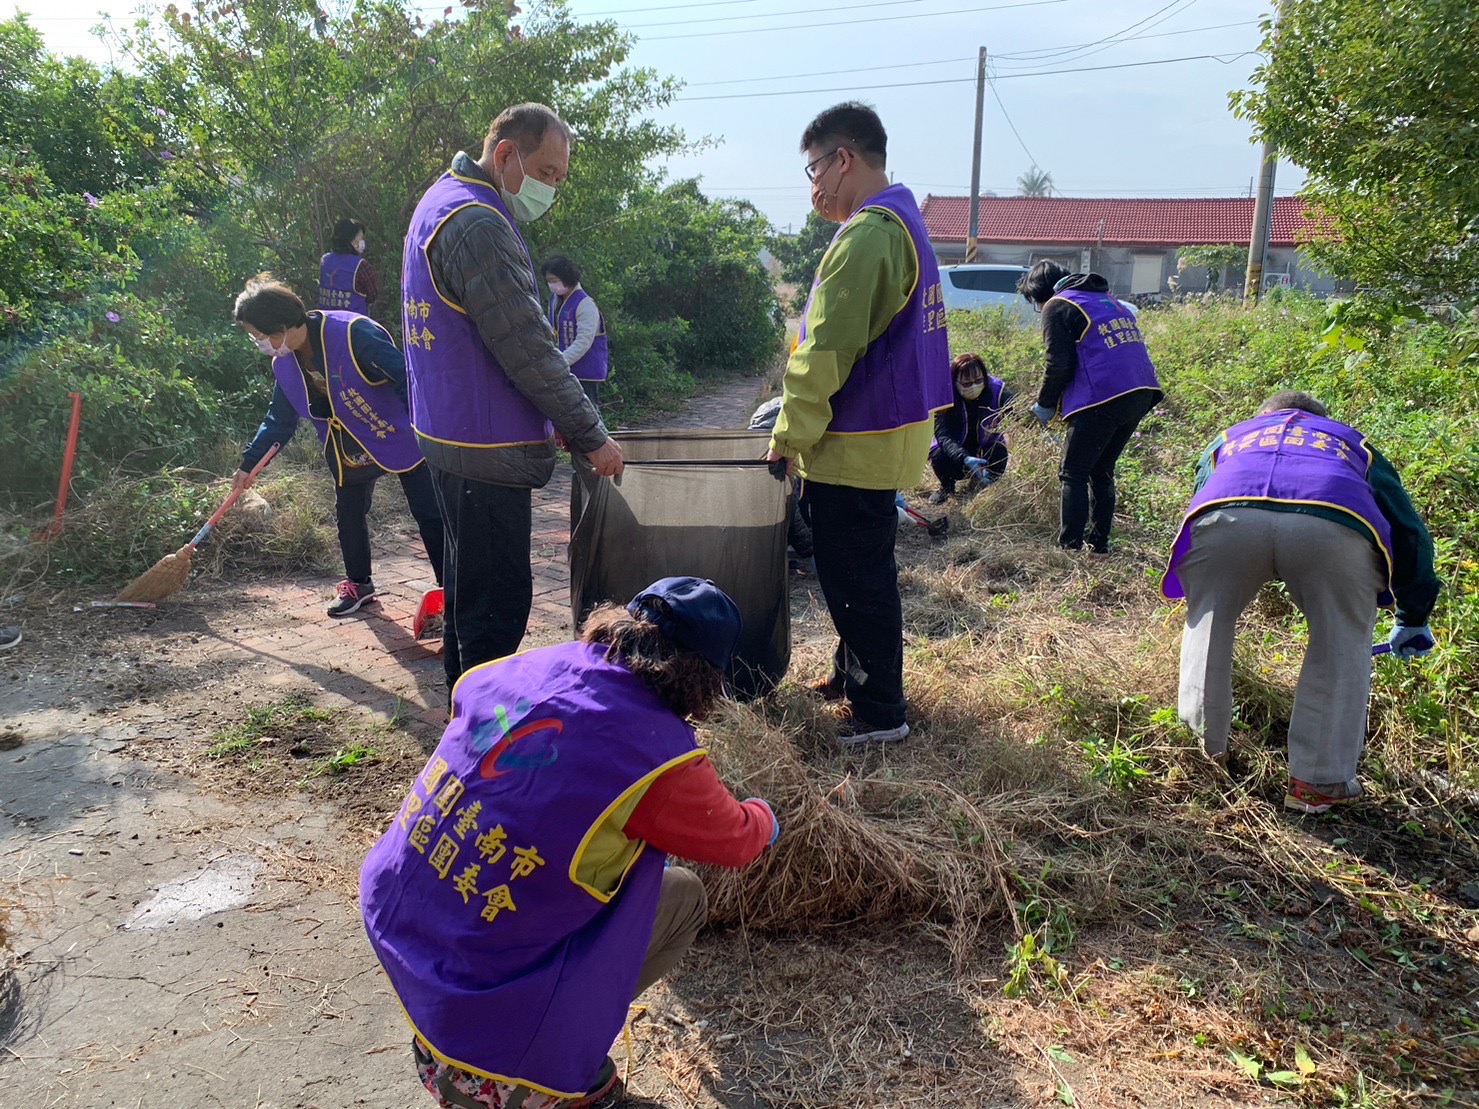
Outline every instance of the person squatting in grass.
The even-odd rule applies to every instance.
[[[581,383],[586,394],[598,409],[600,384],[609,378],[609,350],[604,317],[593,300],[581,285],[581,272],[574,262],[562,255],[553,255],[545,261],[542,271],[551,294],[546,311],[548,321],[555,332],[558,345],[571,372]]]
[[[1004,474],[1008,463],[1007,439],[1001,428],[1005,408],[1016,398],[1002,380],[987,373],[984,362],[977,353],[967,352],[957,355],[952,364],[954,402],[951,407],[936,413],[934,439],[927,457],[941,487],[927,498],[931,505],[942,504],[955,493],[956,484],[963,479],[968,480],[970,489],[984,488]]]
[[[244,451],[232,488],[247,489],[252,483],[250,471],[273,444],[287,445],[302,418],[311,421],[323,447],[324,458],[334,479],[338,536],[346,574],[328,611],[329,617],[346,617],[374,598],[368,514],[376,481],[387,474],[396,473],[419,529],[437,584],[441,583],[444,552],[443,522],[430,475],[413,432],[407,407],[405,359],[382,326],[365,316],[343,310],[307,311],[299,297],[286,285],[265,272],[250,280],[236,299],[233,319],[271,359],[275,382],[265,419]]]
[[[674,966],[707,918],[707,893],[693,871],[665,864],[665,855],[737,869],[749,865],[780,836],[779,822],[764,800],[736,801],[720,781],[689,721],[703,720],[723,697],[723,676],[742,628],[738,607],[710,581],[683,577],[660,579],[625,606],[602,604],[587,619],[578,642],[540,648],[469,669],[455,686],[451,722],[397,815],[362,864],[360,895],[366,932],[411,1025],[417,1073],[441,1106],[542,1109],[615,1104],[622,1093],[608,1050],[622,1029],[631,1002]]]
[[[1236,620],[1266,581],[1282,581],[1309,625],[1309,645],[1302,665],[1288,731],[1289,786],[1285,806],[1316,814],[1362,794],[1356,771],[1366,734],[1373,632],[1379,607],[1396,603],[1396,623],[1389,640],[1393,653],[1404,659],[1426,654],[1434,644],[1427,622],[1439,592],[1432,541],[1391,464],[1358,430],[1329,418],[1323,405],[1305,393],[1286,391],[1272,395],[1255,417],[1224,430],[1205,449],[1197,465],[1195,491],[1161,583],[1164,597],[1187,600],[1181,657],[1179,713],[1214,759],[1225,763],[1232,718],[1232,659]]]
[[[1164,396],[1132,310],[1109,294],[1109,283],[1097,273],[1072,273],[1052,261],[1040,261],[1019,282],[1019,291],[1042,315],[1046,370],[1033,413],[1045,427],[1059,412],[1068,426],[1060,466],[1061,493],[1059,547],[1072,550],[1083,549],[1086,526],[1089,547],[1097,554],[1108,554],[1116,501],[1115,466],[1139,423]]]
[[[318,292],[318,308],[328,310],[346,310],[365,315],[379,294],[378,275],[364,255],[366,248],[365,228],[362,223],[346,217],[338,221],[332,234],[330,251],[322,256]]]
[[[443,656],[449,690],[464,669],[516,652],[526,632],[533,596],[531,557],[532,490],[549,482],[556,462],[555,428],[575,453],[583,454],[597,476],[618,476],[622,469],[621,451],[568,367],[546,319],[532,260],[515,223],[538,220],[554,202],[557,186],[566,179],[570,155],[570,129],[548,106],[524,103],[503,111],[491,124],[478,161],[459,151],[449,169],[423,194],[411,217],[403,252],[402,310],[413,427],[432,472],[447,531]]]
[[[847,701],[839,737],[844,744],[900,741],[909,735],[903,684],[903,621],[895,554],[898,489],[916,484],[926,459],[936,411],[950,407],[952,397],[945,311],[936,261],[913,193],[902,184],[891,184],[886,169],[887,134],[874,110],[859,103],[842,103],[822,113],[807,126],[800,143],[814,208],[824,219],[842,224],[820,262],[782,382],[782,400],[766,459],[785,463],[802,477],[801,506],[811,525],[817,577],[838,636],[831,675],[812,686],[826,699]]]

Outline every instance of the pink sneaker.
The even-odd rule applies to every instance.
[[[327,608],[327,615],[336,618],[345,617],[356,612],[365,604],[371,601],[376,596],[376,590],[372,582],[359,583],[345,578],[337,587],[338,599]]]

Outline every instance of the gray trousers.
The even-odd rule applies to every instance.
[[[1298,682],[1287,739],[1290,776],[1315,785],[1354,781],[1365,738],[1371,675],[1371,646],[1383,573],[1377,548],[1358,531],[1330,520],[1302,513],[1240,507],[1210,511],[1194,521],[1191,549],[1176,568],[1185,589],[1187,610],[1180,665],[1179,715],[1201,738],[1209,755],[1226,752],[1232,717],[1232,659],[1237,618],[1266,581],[1281,580],[1309,624],[1309,642]]]

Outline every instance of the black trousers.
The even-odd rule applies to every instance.
[[[533,596],[531,558],[532,502],[531,489],[493,485],[432,468],[432,475],[447,534],[443,573],[445,607],[443,637],[444,666],[449,687],[469,668],[516,652],[526,632]]]
[[[376,482],[389,472],[372,466],[370,474],[356,477],[350,470],[349,484],[336,485],[336,517],[338,534],[347,579],[362,583],[370,581],[372,564],[368,516]],[[443,520],[431,477],[429,464],[423,464],[398,476],[409,507],[415,519],[437,582],[441,584],[444,552]]]
[[[1070,418],[1060,466],[1061,496],[1059,545],[1069,549],[1081,549],[1088,526],[1088,544],[1097,551],[1107,550],[1116,505],[1115,466],[1139,423],[1157,402],[1157,394],[1149,390],[1137,390],[1076,414]]]
[[[898,520],[894,490],[870,490],[807,481],[802,486],[801,507],[811,526],[817,577],[839,639],[834,655],[833,683],[842,687],[858,719],[889,728],[904,723],[906,711],[903,687],[903,627],[895,551]]]
[[[942,487],[947,491],[953,491],[955,483],[969,476],[964,464],[951,459],[942,452],[938,452],[930,461],[931,467]],[[1006,471],[1009,453],[1003,443],[997,442],[992,444],[984,455],[977,455],[987,462],[989,472],[999,478]]]

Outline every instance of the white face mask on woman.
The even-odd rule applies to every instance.
[[[978,381],[968,385],[962,384],[958,385],[958,390],[961,396],[968,400],[973,400],[979,397],[983,393],[985,384],[984,381]]]
[[[283,346],[279,348],[274,346],[270,338],[264,337],[253,341],[262,353],[274,357],[281,357],[286,355],[291,351],[287,344],[286,331],[282,335]]]
[[[567,294],[568,290],[567,286],[562,282],[558,281],[549,281],[548,286],[552,294],[557,297],[563,297]]]

